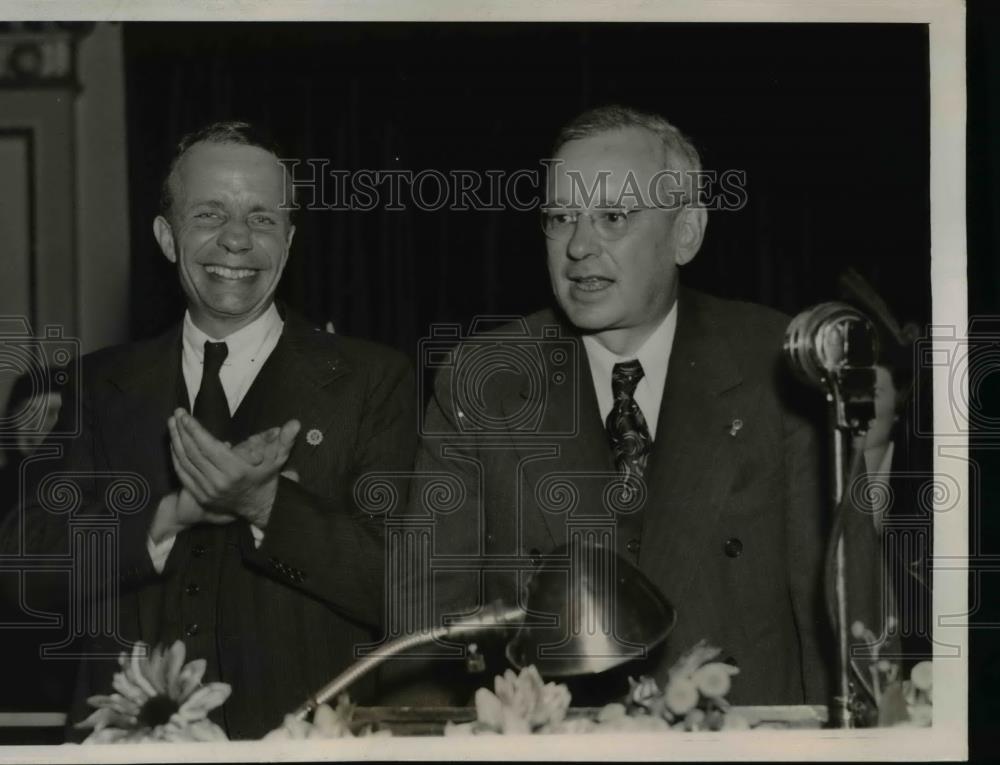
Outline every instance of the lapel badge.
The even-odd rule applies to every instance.
[[[729,432],[729,435],[735,437],[738,433],[743,427],[744,424],[741,418],[736,418],[731,421]]]
[[[324,437],[322,433],[319,429],[313,428],[308,431],[306,435],[306,442],[311,446],[317,446],[322,443]]]

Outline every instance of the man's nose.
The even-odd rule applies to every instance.
[[[226,224],[220,234],[219,241],[220,245],[231,252],[240,253],[248,251],[252,246],[252,241],[250,229],[243,220],[234,219],[230,219]]]
[[[571,259],[580,260],[589,256],[599,254],[601,249],[601,241],[589,215],[580,214],[577,218],[572,235],[567,245],[567,253]]]

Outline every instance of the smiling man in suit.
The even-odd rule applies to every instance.
[[[354,481],[368,470],[409,470],[416,445],[413,380],[410,365],[402,355],[375,344],[325,332],[275,304],[274,296],[296,232],[285,204],[286,181],[275,150],[246,123],[216,123],[184,138],[179,145],[164,184],[162,212],[154,221],[154,235],[165,257],[175,265],[189,306],[181,322],[157,339],[96,352],[81,361],[82,434],[68,442],[61,468],[82,476],[84,513],[105,513],[102,474],[135,473],[149,486],[148,501],[117,522],[118,578],[93,597],[113,597],[119,632],[83,646],[84,654],[112,656],[134,639],[153,644],[184,640],[189,658],[206,660],[204,682],[224,680],[233,686],[232,696],[211,716],[233,738],[256,738],[273,728],[313,690],[353,661],[356,646],[372,641],[372,627],[382,619],[382,521],[363,512],[354,502]],[[67,517],[48,513],[42,500],[24,511],[27,551],[67,551]],[[110,692],[115,660],[83,660],[71,722],[87,717],[86,696]]]
[[[697,255],[706,229],[707,211],[697,198],[698,153],[688,140],[663,118],[622,107],[605,107],[581,115],[563,129],[555,144],[542,220],[556,309],[528,316],[522,341],[510,327],[468,341],[453,352],[454,366],[439,373],[425,418],[417,471],[450,473],[463,483],[464,502],[435,519],[433,563],[452,557],[448,572],[433,573],[437,614],[468,612],[496,598],[515,603],[529,571],[582,525],[599,529],[625,559],[638,566],[676,607],[678,621],[664,648],[625,668],[628,674],[651,673],[662,681],[678,654],[705,638],[741,667],[729,698],[738,704],[826,703],[828,655],[819,584],[824,541],[823,496],[814,424],[796,405],[780,355],[787,317],[764,307],[718,299],[681,287],[678,270]],[[498,366],[496,375],[460,370],[463,358],[473,365],[477,348],[516,345],[538,360],[536,369],[519,371],[516,362]],[[605,489],[622,479],[642,489],[621,504]]]

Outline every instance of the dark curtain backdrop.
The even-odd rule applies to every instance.
[[[299,23],[291,24],[129,24],[125,28],[134,287],[131,331],[134,338],[148,335],[173,322],[183,309],[175,275],[154,244],[151,230],[162,174],[178,136],[211,120],[239,118],[258,123],[275,135],[292,158],[328,158],[332,169],[536,170],[560,124],[587,107],[616,101],[662,113],[692,137],[710,169],[747,171],[748,205],[739,212],[712,212],[702,253],[682,274],[687,282],[722,296],[754,300],[791,312],[836,295],[835,275],[854,265],[881,291],[902,319],[929,319],[928,31],[921,25],[507,24]],[[315,321],[333,320],[339,331],[379,339],[412,354],[431,322],[468,322],[473,315],[533,312],[551,298],[536,212],[424,212],[407,211],[301,212],[291,259],[279,295]]]

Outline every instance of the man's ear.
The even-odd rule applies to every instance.
[[[675,262],[679,265],[683,265],[694,259],[700,249],[707,224],[707,209],[703,206],[686,206],[681,209],[675,222],[674,230],[675,242]]]
[[[174,237],[172,229],[168,221],[162,216],[157,216],[154,221],[153,229],[154,235],[164,256],[172,263],[177,263],[177,256]]]
[[[286,237],[286,245],[280,266],[282,273],[289,257],[294,236],[296,229],[294,225],[290,225]]]

